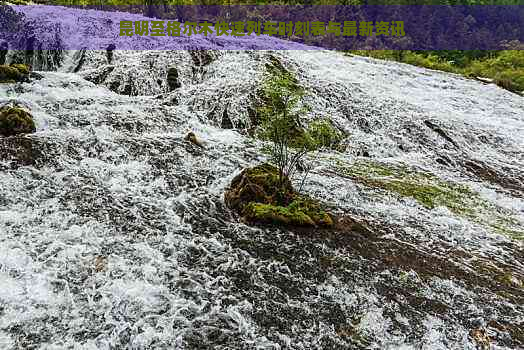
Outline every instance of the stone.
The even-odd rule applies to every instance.
[[[30,113],[21,108],[7,105],[0,108],[0,136],[11,136],[28,133],[32,133],[36,131],[36,128],[32,117]]]

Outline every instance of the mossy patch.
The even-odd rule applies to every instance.
[[[252,202],[273,205],[283,205],[285,206],[291,202],[294,191],[291,182],[286,177],[279,185],[279,173],[277,168],[267,163],[252,168],[248,168],[244,170],[232,180],[230,188],[225,195],[225,201],[228,206],[241,212],[248,203]]]
[[[333,219],[314,201],[304,196],[297,196],[288,206],[283,206],[251,202],[247,204],[242,212],[243,216],[246,221],[280,225],[303,226],[333,227]]]
[[[32,117],[27,111],[17,107],[8,106],[4,106],[0,108],[0,135],[5,136],[10,136],[27,133],[31,133],[37,131]]]
[[[317,147],[323,147],[338,150],[342,150],[340,144],[343,139],[343,135],[333,124],[329,119],[317,119],[309,124],[308,129],[308,133],[313,139]]]
[[[467,186],[442,180],[435,175],[412,169],[403,165],[394,165],[365,161],[346,166],[338,161],[338,171],[343,174],[349,176],[355,181],[367,187],[375,188],[395,193],[401,197],[407,197],[413,199],[422,206],[428,209],[433,209],[440,206],[448,208],[452,213],[512,238],[519,239],[524,238],[524,232],[518,229],[520,224],[508,211],[484,199],[477,193]]]
[[[300,226],[314,226],[314,221],[305,213],[299,210],[294,210],[288,207],[278,206],[274,205],[251,202],[243,209],[243,216],[247,221],[274,224],[280,224]]]
[[[30,74],[30,69],[28,65],[24,64],[11,64],[10,67],[17,69],[21,74],[25,74],[26,75]]]
[[[273,55],[268,55],[268,61],[265,65],[267,72],[271,75],[277,75],[285,77],[289,80],[291,85],[290,88],[297,90],[304,90],[299,84],[298,80],[293,72],[285,68],[281,61],[277,57]]]
[[[248,222],[255,223],[291,226],[333,227],[333,220],[329,214],[323,210],[318,202],[307,196],[296,193],[289,179],[285,177],[281,181],[277,168],[269,164],[263,164],[252,168],[245,169],[242,173],[235,177],[225,195],[225,201],[228,207],[235,210]]]
[[[13,64],[9,66],[5,65],[0,65],[0,83],[11,83],[24,81],[28,81],[30,70],[28,66],[23,64]]]

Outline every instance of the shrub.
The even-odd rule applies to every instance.
[[[315,141],[308,132],[301,127],[300,118],[308,109],[302,105],[304,90],[299,86],[295,77],[280,65],[273,64],[269,74],[263,84],[263,91],[264,103],[257,111],[261,118],[261,123],[258,133],[261,139],[269,141],[270,145],[265,150],[270,154],[270,160],[278,169],[278,181],[281,186],[285,178],[292,179],[298,165],[309,152],[315,149]]]

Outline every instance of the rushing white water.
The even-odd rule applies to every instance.
[[[524,252],[521,239],[524,234],[524,99],[492,85],[485,85],[454,75],[405,65],[323,51],[116,51],[111,65],[102,51],[64,52],[58,71],[39,72],[44,78],[27,83],[0,85],[0,102],[22,103],[36,119],[37,133],[20,138],[0,139],[1,151],[10,142],[30,144],[31,160],[0,158],[0,349],[433,349],[474,349],[479,342],[472,330],[484,330],[497,350],[524,347]],[[246,226],[224,207],[222,196],[231,179],[243,168],[264,161],[260,142],[248,136],[250,102],[262,79],[270,56],[278,59],[308,91],[305,102],[313,108],[306,118],[328,117],[347,135],[345,152],[325,151],[315,157],[313,170],[304,188],[342,216],[348,215],[365,224],[369,230],[331,234]],[[361,181],[366,175],[346,176],[357,164],[376,179],[420,181],[422,185],[465,186],[471,209],[438,205],[431,209],[409,196]],[[181,87],[169,93],[165,75],[171,66],[178,70]],[[183,140],[190,130],[206,143],[202,149]],[[224,109],[236,129],[222,129]],[[393,173],[378,173],[373,164],[386,164]],[[209,55],[210,64],[197,66],[194,58]],[[40,13],[43,23],[58,21],[49,13]],[[423,175],[405,175],[397,166],[407,167]],[[89,18],[104,15],[90,11],[86,16],[86,28]],[[451,141],[445,138],[430,125],[439,127]],[[467,167],[470,161],[482,168]]]

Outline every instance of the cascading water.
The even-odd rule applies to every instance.
[[[43,78],[32,82],[0,85],[0,103],[19,102],[34,115],[38,132],[21,137],[0,138],[0,349],[473,349],[488,343],[499,350],[524,347],[524,189],[524,99],[492,85],[484,85],[455,75],[388,62],[321,51],[116,51],[110,64],[105,51],[62,51],[60,60],[31,61]],[[348,220],[347,231],[330,232],[251,227],[240,222],[223,204],[223,192],[240,169],[265,161],[261,142],[247,135],[251,122],[249,108],[269,63],[277,60],[295,74],[308,93],[306,103],[312,107],[307,119],[326,117],[348,135],[344,152],[326,151],[318,154],[304,190],[332,207],[335,214]],[[85,11],[84,21],[74,28],[80,37],[95,17],[103,23],[104,12]],[[176,68],[180,87],[172,90],[166,80],[168,69]],[[203,149],[183,140],[190,130],[205,142]],[[39,22],[47,26],[60,21],[42,9]],[[74,30],[61,22],[61,35],[70,35]],[[222,122],[225,114],[231,123]]]

